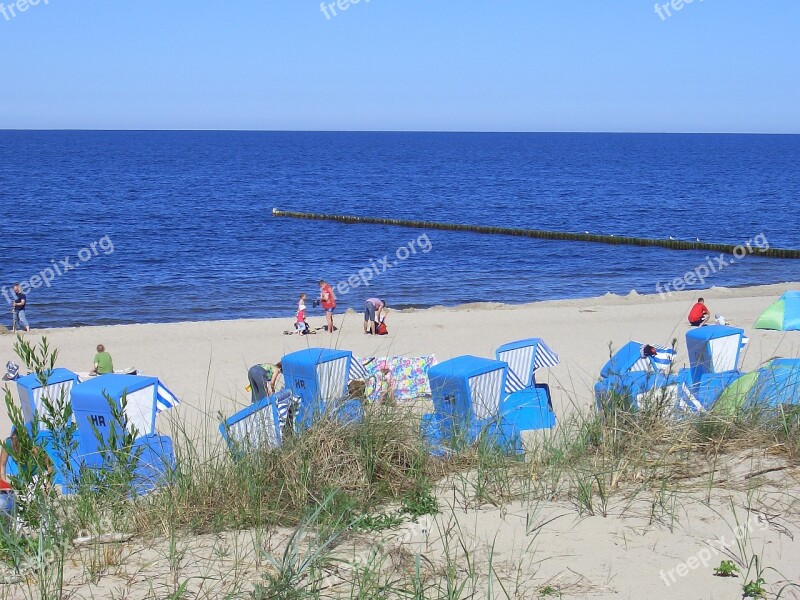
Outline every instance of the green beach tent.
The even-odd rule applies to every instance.
[[[743,408],[751,407],[772,408],[789,404],[800,404],[800,358],[779,358],[772,360],[756,371],[744,374],[731,383],[720,395],[712,407],[712,412],[723,415],[733,415]]]
[[[783,331],[800,330],[800,291],[788,291],[783,294],[778,301],[771,305],[757,320],[754,326],[757,329],[763,329]]]

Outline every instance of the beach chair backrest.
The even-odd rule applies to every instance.
[[[285,355],[281,361],[285,387],[293,391],[294,395],[300,399],[298,410],[298,422],[308,425],[317,416],[325,412],[328,404],[342,399],[346,394],[351,371],[352,354],[348,351],[318,348],[312,348]]]
[[[743,330],[727,326],[713,325],[690,330],[686,335],[686,342],[693,382],[699,382],[704,375],[721,373],[738,370],[741,351],[747,343]]]
[[[462,426],[467,426],[475,420],[485,420],[496,417],[500,401],[505,394],[507,364],[503,362],[474,356],[460,356],[430,367],[429,372],[430,387],[435,411],[440,418],[456,420]]]
[[[56,404],[60,402],[63,393],[63,402],[71,403],[72,388],[78,384],[78,378],[76,374],[66,369],[58,368],[48,374],[46,386],[42,386],[41,382],[35,374],[27,375],[16,380],[18,393],[25,422],[31,423],[35,411],[39,417],[46,416],[42,398],[46,396],[51,403]],[[40,422],[40,427],[44,429],[44,425]]]

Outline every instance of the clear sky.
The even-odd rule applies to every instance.
[[[652,0],[369,0],[322,11],[318,0],[41,0],[0,0],[0,128],[372,130],[651,131],[800,133],[800,0],[699,0],[657,13]]]

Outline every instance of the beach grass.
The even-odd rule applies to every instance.
[[[508,598],[559,597],[591,591],[582,577],[540,577],[537,572],[548,556],[537,545],[538,536],[558,518],[544,515],[542,507],[556,504],[579,518],[619,518],[636,514],[650,525],[672,531],[683,522],[689,503],[708,503],[721,489],[746,499],[744,509],[732,504],[726,512],[734,529],[743,516],[765,509],[767,500],[797,506],[792,494],[764,476],[797,465],[800,439],[800,414],[795,406],[747,411],[732,415],[705,414],[665,419],[664,404],[657,398],[634,411],[628,398],[618,398],[602,412],[575,409],[553,429],[528,436],[523,455],[505,453],[486,437],[450,456],[432,457],[420,436],[419,411],[405,406],[369,405],[361,423],[344,423],[325,417],[300,434],[287,436],[280,447],[232,454],[220,439],[201,441],[178,420],[170,422],[177,464],[166,485],[150,495],[136,496],[131,485],[133,464],[121,458],[133,441],[120,435],[106,451],[113,476],[81,478],[76,494],[63,496],[38,488],[30,501],[35,519],[21,527],[6,525],[0,533],[0,553],[7,585],[0,585],[0,598],[62,598],[79,590],[84,597],[105,580],[117,581],[120,591],[108,586],[103,597],[127,598],[124,586],[137,586],[137,597],[170,598]],[[480,547],[464,524],[464,516],[488,508],[504,511],[512,505],[526,510],[526,550],[499,562],[494,542]],[[739,536],[733,557],[751,593],[789,591],[797,584],[772,571],[752,539]],[[21,341],[20,355],[39,371],[55,359],[47,345],[32,349]],[[769,465],[735,477],[730,466],[745,453],[769,456]],[[51,417],[69,423],[63,399],[51,399]],[[6,394],[12,420],[23,418]],[[94,538],[96,543],[77,544],[79,538]],[[124,415],[117,414],[121,431],[125,430]]]

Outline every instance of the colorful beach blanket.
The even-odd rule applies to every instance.
[[[419,357],[408,357],[400,356],[363,358],[353,357],[353,361],[363,368],[353,369],[363,376],[366,383],[365,393],[368,400],[376,401],[391,394],[396,402],[408,401],[424,397],[429,397],[431,393],[428,376],[428,369],[437,362],[434,355]]]

